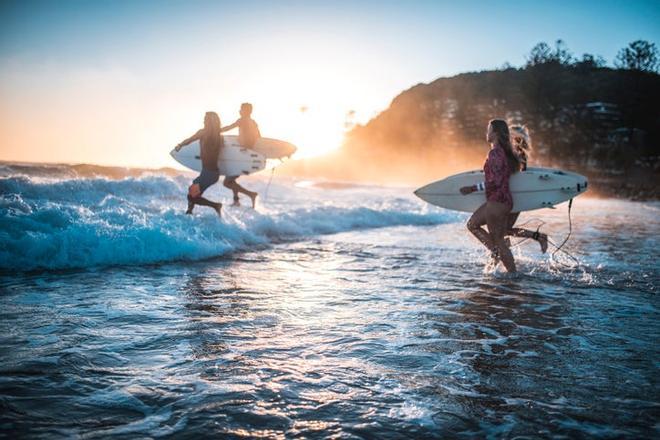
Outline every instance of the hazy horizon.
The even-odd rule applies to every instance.
[[[223,3],[211,2],[126,2],[96,3],[74,2],[4,2],[1,7],[3,25],[0,35],[0,122],[0,160],[42,163],[85,163],[112,166],[181,168],[167,154],[174,145],[200,128],[205,110],[218,110],[224,125],[235,121],[241,101],[254,102],[254,114],[263,135],[291,141],[300,147],[300,157],[312,157],[334,150],[341,144],[346,122],[364,123],[383,110],[397,94],[418,83],[470,71],[495,69],[507,62],[515,66],[524,65],[524,56],[537,42],[563,39],[577,56],[586,52],[602,56],[610,65],[617,51],[636,39],[660,42],[660,8],[656,2],[579,2],[564,10],[549,2],[470,2],[459,5],[448,2],[418,2],[403,5],[396,2],[282,3],[277,8],[266,2]]]

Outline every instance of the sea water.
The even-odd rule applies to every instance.
[[[660,299],[660,204],[578,197],[571,210],[572,236],[559,253],[541,255],[537,242],[511,240],[520,273],[508,276],[501,267],[489,268],[489,255],[466,231],[467,215],[429,206],[412,196],[412,189],[335,184],[265,176],[242,178],[241,183],[260,192],[257,210],[225,207],[222,220],[209,208],[197,207],[194,216],[184,215],[188,175],[152,174],[130,177],[82,172],[80,167],[1,165],[0,170],[0,436],[45,438],[74,437],[150,438],[216,436],[226,438],[351,438],[542,437],[651,438],[660,436]],[[519,222],[546,232],[559,245],[569,231],[566,203],[555,209],[523,213]],[[208,198],[230,203],[231,195],[225,188],[212,187]]]

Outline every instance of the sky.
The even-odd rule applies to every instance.
[[[340,146],[347,122],[364,123],[386,108],[396,95],[418,83],[470,71],[495,69],[507,62],[514,66],[524,66],[525,56],[536,43],[563,39],[574,54],[592,53],[601,56],[611,65],[617,51],[638,38],[660,45],[660,1],[386,1],[152,1],[28,1],[0,0],[0,160],[156,167],[177,165],[167,152],[202,126],[205,111],[218,111],[224,126],[235,121],[241,102],[251,102],[262,135],[291,141],[299,147],[299,158],[318,155]]]

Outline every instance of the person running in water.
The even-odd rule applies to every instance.
[[[213,202],[203,197],[204,191],[219,180],[218,158],[220,149],[224,147],[223,137],[220,133],[221,129],[221,124],[219,116],[214,112],[206,112],[204,120],[204,128],[199,130],[192,136],[179,143],[175,148],[177,151],[196,140],[200,140],[200,153],[202,164],[202,170],[200,175],[194,179],[188,191],[188,206],[186,214],[191,214],[195,205],[209,206],[215,210],[220,217],[221,213],[222,204],[218,202]]]
[[[242,103],[240,109],[240,117],[237,121],[230,125],[222,128],[221,132],[229,131],[237,127],[239,128],[238,140],[240,145],[245,148],[251,148],[256,144],[257,140],[261,137],[257,123],[251,117],[253,106],[249,103]],[[240,206],[239,193],[242,193],[250,197],[252,204],[252,208],[255,208],[257,194],[259,193],[250,191],[238,184],[237,180],[239,176],[226,176],[223,182],[224,186],[232,190],[233,194],[233,206]]]
[[[510,125],[511,143],[513,148],[513,152],[516,156],[520,164],[520,171],[526,171],[529,158],[532,149],[530,136],[527,127],[522,125]],[[508,229],[506,235],[533,239],[539,242],[542,254],[547,251],[548,243],[548,238],[546,234],[521,228],[515,227],[514,226],[521,212],[513,212],[509,214]]]
[[[467,224],[469,231],[490,250],[496,261],[501,260],[508,272],[516,272],[516,265],[512,254],[505,240],[505,236],[509,228],[509,215],[512,211],[513,203],[512,195],[509,186],[510,175],[520,170],[520,162],[518,157],[514,154],[508,126],[504,120],[494,119],[488,123],[487,140],[491,147],[484,165],[486,202],[474,212]],[[461,187],[460,192],[465,195],[480,190],[479,185]],[[483,229],[484,224],[488,227],[488,231]]]
[[[531,151],[531,141],[528,130],[525,126],[517,125],[513,125],[509,127],[512,151],[519,164],[514,171],[526,171],[528,162]],[[548,239],[547,235],[538,231],[534,231],[514,226],[521,212],[512,212],[508,214],[507,227],[504,236],[511,236],[532,239],[539,242],[542,254],[547,251],[548,243]],[[476,185],[476,191],[485,191],[485,182]],[[494,263],[499,261],[498,253],[493,253]],[[510,242],[508,238],[505,238],[505,244],[510,248]],[[472,189],[465,189],[465,193],[473,192]]]

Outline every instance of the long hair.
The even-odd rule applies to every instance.
[[[532,143],[528,128],[524,125],[513,125],[510,127],[511,141],[514,153],[517,156],[523,171],[527,169],[528,162],[532,152]]]
[[[212,146],[216,146],[221,149],[224,146],[223,139],[220,133],[221,127],[221,122],[219,117],[217,113],[213,112],[206,112],[204,120],[204,133],[202,136],[202,141],[207,145]]]
[[[505,120],[497,119],[493,119],[488,123],[491,125],[496,136],[496,143],[505,151],[511,172],[512,174],[520,170],[520,163],[514,152],[511,144],[509,128]]]

